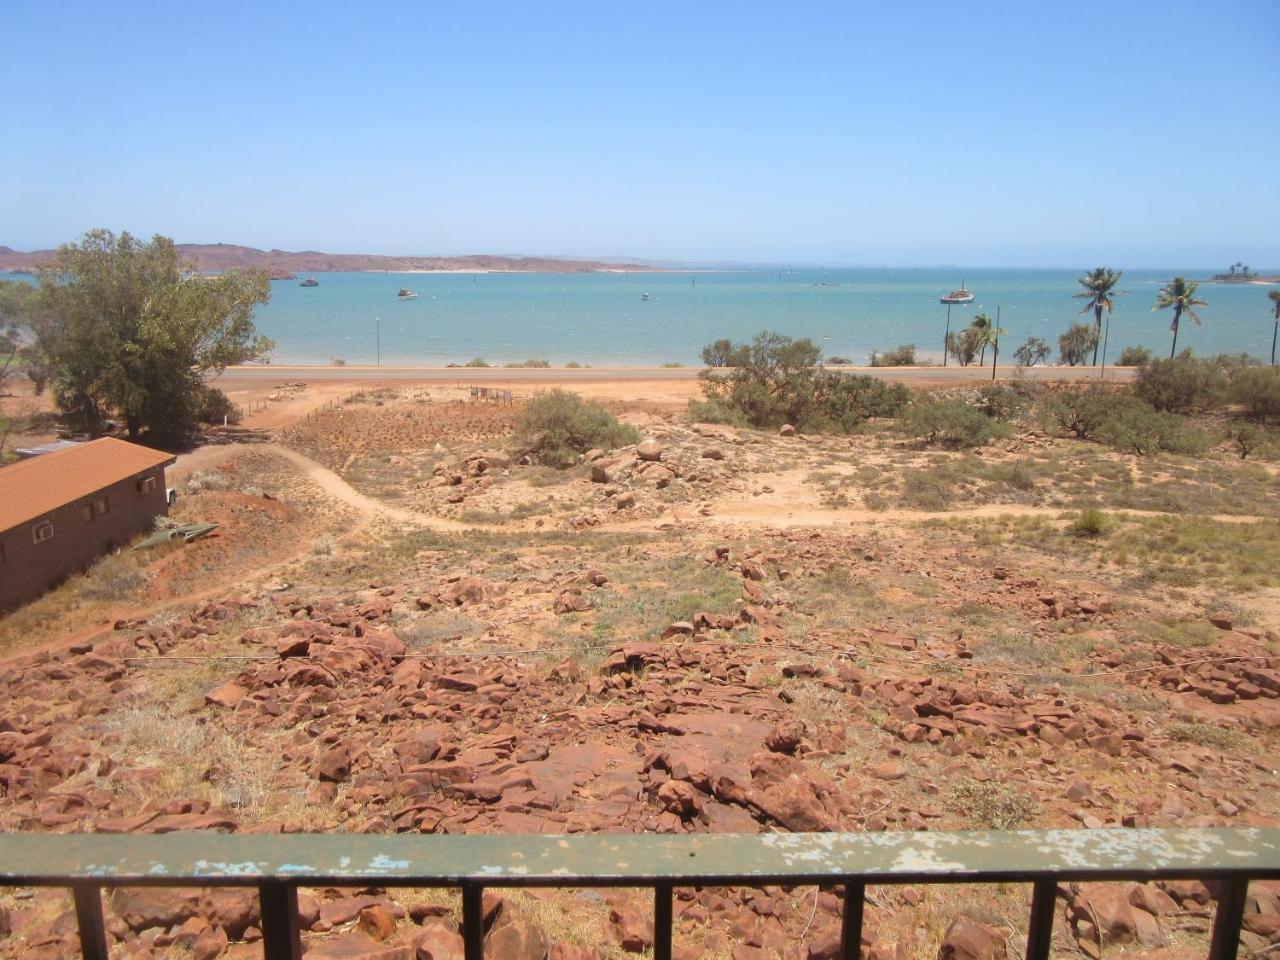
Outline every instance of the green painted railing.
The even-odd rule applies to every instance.
[[[1249,880],[1280,878],[1280,829],[1113,829],[955,832],[693,835],[456,836],[303,834],[271,835],[176,833],[162,835],[0,834],[0,886],[62,886],[73,890],[84,958],[107,960],[102,889],[119,886],[256,886],[259,891],[266,960],[296,960],[301,954],[296,895],[298,886],[386,885],[458,888],[462,893],[466,960],[483,960],[482,893],[486,887],[651,887],[655,892],[655,960],[670,960],[673,888],[692,886],[822,885],[843,887],[842,958],[859,957],[865,885],[1025,881],[1033,885],[1026,960],[1047,960],[1058,884],[1063,881],[1185,879],[1215,880],[1219,892],[1210,950],[1211,960],[1236,957]]]

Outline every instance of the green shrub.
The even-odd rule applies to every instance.
[[[1237,369],[1232,376],[1228,392],[1231,401],[1240,405],[1245,415],[1255,420],[1280,420],[1280,367],[1251,366]]]
[[[1270,438],[1266,430],[1256,424],[1245,421],[1234,421],[1226,428],[1226,439],[1232,442],[1235,450],[1242,460],[1254,455],[1268,447]]]
[[[205,385],[201,393],[198,418],[201,423],[219,425],[225,422],[229,424],[237,424],[241,422],[241,408],[232,402],[221,389]]]
[[[467,361],[464,365],[464,367],[471,368],[487,368],[492,365],[480,356]]]
[[[1132,401],[1131,396],[1109,388],[1097,385],[1090,385],[1082,388],[1065,388],[1049,392],[1041,402],[1039,412],[1043,426],[1050,432],[1071,434],[1080,439],[1096,439],[1098,429],[1107,418],[1117,402]]]
[[[722,369],[705,369],[700,375],[706,401],[738,412],[745,423],[757,427],[776,427],[786,422],[810,431],[839,430],[849,432],[868,418],[893,416],[905,406],[910,395],[902,384],[890,385],[869,376],[853,376],[821,369],[821,350],[808,339],[794,339],[765,331],[755,337],[751,343],[734,345],[727,352],[733,365]]]
[[[1027,407],[1030,399],[1028,391],[1014,386],[998,384],[987,384],[979,389],[980,407],[986,415],[1000,421],[1011,421],[1023,413]]]
[[[1174,359],[1151,361],[1142,367],[1134,383],[1134,393],[1159,411],[1186,412],[1192,410],[1210,410],[1222,404],[1227,398],[1228,380],[1224,366],[1216,362],[1185,356]]]
[[[742,358],[739,352],[742,347],[736,347],[728,338],[717,340],[703,348],[701,355],[704,364],[709,367],[734,367],[739,365]]]
[[[1152,353],[1148,348],[1140,347],[1126,347],[1121,353],[1114,366],[1129,367],[1139,367],[1144,366],[1152,361]]]
[[[593,448],[607,449],[639,442],[641,436],[634,427],[620,423],[612,413],[601,404],[584,400],[576,394],[562,389],[556,389],[535,395],[522,412],[517,430],[535,459],[550,466],[565,467],[577,462],[581,454]]]
[[[1084,538],[1094,538],[1102,536],[1110,529],[1112,521],[1103,511],[1091,508],[1083,510],[1072,522],[1069,529],[1072,535]]]
[[[550,367],[550,361],[543,359],[529,359],[522,362],[509,362],[503,365],[508,368],[527,368],[544,369]],[[474,365],[469,363],[468,366]],[[473,364],[478,366],[481,364]]]
[[[950,447],[976,447],[1011,434],[1008,425],[959,400],[941,399],[923,399],[912,404],[898,417],[898,428],[904,433],[926,443]]]
[[[1035,479],[1034,474],[1025,459],[1006,463],[995,464],[990,469],[988,475],[992,481],[1020,491],[1029,491],[1035,488]]]
[[[1208,438],[1180,415],[1159,411],[1140,403],[1125,403],[1116,405],[1097,430],[1097,439],[1118,450],[1139,455],[1150,455],[1162,451],[1193,456],[1203,456],[1209,446]]]
[[[702,423],[722,424],[742,428],[751,426],[743,413],[726,402],[719,400],[700,401],[695,399],[690,399],[688,406],[688,415],[691,422]]]
[[[882,354],[874,352],[870,355],[870,367],[891,367],[912,366],[916,365],[916,348],[914,344],[906,344]]]

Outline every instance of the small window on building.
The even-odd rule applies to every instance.
[[[33,533],[33,543],[39,544],[52,539],[54,534],[53,525],[49,521],[34,525],[32,529]]]
[[[139,493],[149,493],[156,489],[156,477],[147,477],[137,480],[137,487]]]
[[[100,516],[105,515],[109,513],[109,499],[105,496],[96,500],[94,505],[95,513]]]
[[[91,522],[94,518],[95,514],[94,505],[91,503],[87,503],[82,506],[82,515],[85,522]]]

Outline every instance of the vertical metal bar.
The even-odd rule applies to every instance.
[[[72,889],[81,945],[81,953],[84,960],[108,960],[108,951],[100,890],[97,886],[88,884],[76,884]]]
[[[655,885],[654,934],[654,960],[671,960],[672,950],[673,902],[673,887],[669,882]]]
[[[1048,960],[1052,941],[1053,925],[1056,902],[1057,882],[1053,878],[1034,881],[1033,892],[1028,930],[1026,960]]]
[[[464,954],[465,960],[483,960],[484,945],[483,940],[483,887],[477,884],[465,884],[462,889]]]
[[[844,885],[844,903],[842,917],[840,956],[841,960],[858,960],[861,956],[861,947],[865,891],[865,884],[861,881],[851,881]]]
[[[290,884],[269,880],[258,885],[263,937],[263,953],[266,960],[300,960],[302,954],[299,929],[296,888]]]
[[[1209,955],[1210,960],[1236,960],[1249,881],[1247,877],[1234,876],[1222,879],[1214,923]]]

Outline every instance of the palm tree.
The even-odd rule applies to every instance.
[[[1098,345],[1102,338],[1102,317],[1105,309],[1109,320],[1114,305],[1112,297],[1114,289],[1122,276],[1122,271],[1114,271],[1104,267],[1098,267],[1079,279],[1079,283],[1084,289],[1073,296],[1077,299],[1083,299],[1087,301],[1080,313],[1087,313],[1092,311],[1095,317],[1096,332],[1093,362],[1094,367],[1098,364]]]
[[[1195,294],[1199,284],[1195,281],[1188,281],[1182,277],[1176,277],[1164,287],[1159,290],[1153,310],[1171,308],[1174,312],[1171,327],[1173,337],[1170,358],[1175,357],[1177,340],[1181,320],[1184,315],[1195,321],[1198,326],[1201,318],[1194,312],[1194,307],[1207,305],[1207,301],[1196,298]]]
[[[1280,335],[1280,290],[1272,290],[1267,294],[1273,303],[1273,315],[1275,322],[1275,326],[1273,330],[1273,342],[1271,354],[1271,365],[1276,366],[1277,335]]]
[[[970,328],[976,331],[978,335],[978,342],[981,348],[980,361],[980,366],[984,364],[985,358],[985,351],[989,342],[986,333],[990,328],[992,324],[991,318],[984,313],[976,315],[970,325]]]

